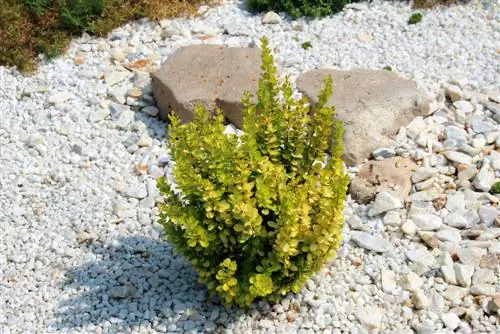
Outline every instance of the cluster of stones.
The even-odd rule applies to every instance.
[[[432,332],[435,328],[432,322],[436,315],[447,329],[454,330],[460,327],[467,331],[470,321],[474,329],[492,330],[499,315],[500,236],[499,197],[488,192],[500,175],[500,108],[498,97],[462,91],[459,83],[447,85],[438,101],[432,103],[416,90],[416,85],[389,72],[360,70],[342,71],[319,69],[301,74],[296,81],[297,88],[314,104],[325,75],[333,75],[334,93],[329,103],[336,106],[337,115],[345,124],[345,164],[355,166],[351,170],[353,178],[350,189],[351,197],[362,204],[369,204],[367,219],[381,219],[390,239],[408,238],[420,246],[403,252],[412,271],[404,273],[386,268],[380,269],[380,283],[384,292],[393,293],[399,289],[408,293],[408,305],[417,310],[428,310],[426,322],[414,321],[414,327],[420,332]],[[201,103],[211,110],[220,106],[230,124],[241,127],[242,105],[238,102],[244,90],[256,92],[260,62],[257,49],[223,48],[216,46],[192,46],[179,49],[153,77],[154,93],[163,117],[174,111],[187,123],[192,117],[195,103]],[[360,217],[353,215],[348,219],[351,240],[368,251],[382,253],[395,250],[394,243],[368,230]],[[382,317],[377,308],[357,312],[358,320],[367,328],[378,328]],[[435,282],[433,288],[425,288],[431,279]]]
[[[351,295],[358,296],[374,284],[387,303],[402,306],[402,316],[418,333],[433,333],[443,328],[468,334],[473,331],[494,332],[500,325],[500,225],[498,207],[499,196],[488,192],[499,177],[500,161],[500,97],[465,91],[465,82],[453,82],[445,86],[440,100],[432,103],[418,91],[414,83],[389,72],[360,70],[342,71],[320,69],[303,73],[293,83],[313,104],[326,74],[333,75],[334,93],[329,103],[336,106],[337,115],[345,124],[346,153],[344,159],[352,178],[346,210],[345,243],[331,267],[357,278],[357,269],[369,274],[371,281],[352,279],[356,284]],[[136,45],[154,41],[117,38],[98,44],[82,43],[74,60],[77,65],[85,62],[85,55],[91,51],[108,53],[113,65],[104,71],[98,81],[99,94],[107,98],[90,97],[88,102],[96,108],[87,116],[90,122],[110,124],[125,134],[121,143],[132,157],[138,181],[116,182],[113,188],[127,200],[116,200],[113,207],[117,226],[129,219],[138,219],[143,226],[149,225],[157,213],[155,205],[160,200],[154,179],[164,175],[172,181],[172,162],[167,150],[157,139],[165,136],[164,123],[150,121],[150,129],[138,120],[139,115],[165,118],[174,110],[185,121],[189,121],[195,104],[200,102],[210,109],[221,107],[228,121],[227,132],[237,134],[241,125],[241,97],[245,89],[255,93],[260,69],[260,53],[258,48],[225,48],[208,45],[181,48],[156,72],[160,56],[145,47],[138,56]],[[358,321],[366,330],[387,330],[386,320],[394,311],[373,305],[340,314],[330,325],[317,318],[315,325],[343,328],[339,323]],[[278,320],[286,325],[294,316],[294,303],[288,297],[272,309]],[[206,28],[196,31],[175,31],[163,26],[162,38],[174,40],[181,35],[193,34],[203,40],[219,33]],[[68,91],[47,94],[47,104],[61,110],[76,96]],[[305,304],[319,314],[326,306],[306,294],[320,285],[316,277],[307,282]],[[28,147],[42,154],[48,150],[40,133],[34,133],[25,141]],[[119,285],[108,292],[111,299],[130,299],[135,293],[129,286]],[[205,329],[215,330],[215,321],[225,323],[228,314],[215,307],[207,320]],[[71,162],[79,162],[74,156],[98,156],[83,145],[73,144]],[[78,232],[77,243],[93,243],[103,237],[93,232]],[[47,92],[44,86],[25,88],[21,97]],[[268,25],[280,22],[279,15],[270,13],[261,19]],[[261,329],[277,326],[272,320],[256,317]],[[229,23],[225,33],[234,36],[245,33]],[[71,135],[72,129],[63,123],[57,130],[60,134]],[[174,301],[172,310],[165,311],[168,316],[185,306]],[[197,317],[183,314],[181,321]],[[176,327],[171,325],[162,331],[175,331]],[[403,256],[395,260],[390,256],[395,253]],[[88,168],[88,163],[81,163],[81,168]],[[340,284],[333,291],[346,287]]]
[[[421,245],[403,252],[412,271],[403,274],[387,268],[381,269],[379,283],[385,292],[394,292],[398,287],[410,292],[408,303],[415,309],[424,311],[429,320],[414,325],[418,332],[433,332],[436,328],[432,322],[437,316],[450,331],[459,328],[463,331],[494,331],[498,324],[500,295],[500,220],[498,204],[500,198],[498,194],[491,194],[490,190],[500,175],[500,106],[498,96],[490,96],[464,91],[456,83],[444,86],[442,99],[426,117],[417,117],[406,127],[401,129],[395,139],[399,143],[392,147],[379,148],[373,152],[374,159],[359,168],[357,178],[353,180],[350,191],[353,198],[362,203],[370,203],[367,215],[373,219],[380,219],[384,226],[386,237],[368,232],[368,228],[358,216],[352,215],[348,220],[351,240],[366,250],[383,253],[396,250],[395,239],[409,239]]]
[[[406,273],[381,267],[379,283],[387,294],[407,292],[408,307],[426,311],[429,318],[423,322],[414,320],[414,327],[422,332],[435,330],[431,323],[436,315],[445,326],[452,330],[459,328],[492,329],[499,314],[500,224],[497,208],[499,197],[488,192],[498,179],[500,164],[498,149],[500,142],[500,108],[497,97],[462,91],[458,83],[444,87],[441,101],[432,103],[418,91],[414,83],[389,72],[364,70],[342,71],[317,69],[297,77],[296,86],[314,104],[325,75],[333,75],[334,93],[329,103],[336,106],[337,115],[345,124],[346,162],[353,177],[350,189],[351,197],[361,204],[368,204],[367,218],[348,214],[347,234],[354,243],[370,252],[383,253],[395,250],[395,239],[408,238],[421,247],[403,251],[411,270]],[[102,109],[115,113],[117,127],[127,127],[133,120],[135,110],[166,119],[169,113],[176,112],[185,123],[191,119],[195,105],[200,102],[210,110],[220,106],[229,124],[228,131],[235,133],[242,122],[241,96],[245,90],[255,93],[260,69],[260,53],[258,48],[225,48],[208,44],[181,48],[149,79],[148,62],[130,64],[103,76],[111,103],[102,105]],[[170,158],[165,151],[156,164],[138,163],[135,168],[138,174],[149,174],[153,179],[166,174],[172,182]],[[156,191],[152,180],[146,187],[122,189],[125,196],[137,198],[148,207],[154,206]],[[374,308],[357,312],[358,319],[366,328],[379,328],[382,317],[381,309]],[[386,237],[370,230],[365,220],[381,219]],[[129,143],[130,152],[151,144],[146,137]],[[48,101],[54,103],[58,96],[52,96]],[[127,212],[119,211],[117,215],[126,216]],[[434,286],[428,288],[431,279]]]

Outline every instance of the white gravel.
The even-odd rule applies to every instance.
[[[367,219],[367,208],[348,201],[346,211],[348,217],[361,217],[361,224],[390,241],[395,250],[383,253],[368,252],[347,241],[338,259],[312,278],[297,296],[288,296],[279,304],[258,303],[249,311],[227,311],[214,301],[206,301],[205,289],[196,283],[196,273],[160,238],[161,228],[156,223],[154,177],[163,174],[168,158],[164,142],[164,123],[152,117],[158,111],[148,105],[142,114],[113,103],[124,93],[105,91],[110,84],[99,79],[105,71],[118,82],[125,79],[114,63],[149,57],[158,65],[180,46],[196,43],[220,43],[233,46],[247,46],[266,34],[269,38],[279,69],[293,77],[307,69],[325,66],[346,69],[358,67],[378,69],[388,66],[405,77],[415,79],[421,88],[436,97],[442,84],[453,81],[464,87],[482,92],[498,92],[500,80],[499,59],[500,22],[498,1],[485,1],[423,11],[422,23],[409,26],[406,21],[413,11],[406,2],[374,1],[369,4],[358,4],[332,17],[309,21],[291,21],[282,15],[278,24],[261,24],[261,18],[244,11],[240,2],[227,1],[224,5],[211,9],[200,18],[165,21],[160,25],[144,20],[128,24],[114,31],[107,39],[84,36],[75,40],[66,54],[51,62],[44,62],[34,76],[24,77],[14,70],[0,67],[0,333],[72,332],[99,333],[209,332],[218,329],[223,332],[367,333],[371,328],[386,333],[434,332],[457,328],[464,333],[487,326],[474,314],[469,316],[478,323],[469,325],[452,314],[429,311],[422,317],[408,306],[409,292],[399,286],[386,293],[380,283],[380,268],[389,268],[401,276],[415,270],[404,254],[421,254],[417,240],[390,233],[379,218]],[[443,297],[419,291],[418,304],[443,310]],[[443,282],[426,277],[422,290],[441,289]],[[203,42],[197,37],[202,33],[216,36]],[[300,44],[309,40],[313,47],[304,51]],[[147,85],[137,77],[135,83],[147,90]]]

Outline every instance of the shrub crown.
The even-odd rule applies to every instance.
[[[176,116],[171,115],[169,129],[170,147],[173,160],[175,185],[171,184],[163,177],[158,180],[158,186],[165,200],[160,209],[160,223],[164,226],[169,242],[190,261],[199,274],[200,281],[206,284],[210,293],[219,295],[226,305],[235,304],[246,307],[257,298],[273,300],[291,291],[297,293],[306,280],[334,256],[340,242],[343,217],[342,213],[348,179],[341,162],[342,146],[342,127],[340,121],[334,121],[334,108],[326,105],[332,89],[332,80],[328,77],[312,114],[306,99],[293,99],[291,83],[287,79],[279,86],[272,56],[268,47],[267,38],[262,38],[262,69],[256,103],[252,103],[250,94],[246,92],[242,100],[245,106],[242,136],[224,134],[224,117],[219,109],[211,114],[199,105],[196,109],[194,120],[183,125]],[[331,155],[324,153],[330,147]]]

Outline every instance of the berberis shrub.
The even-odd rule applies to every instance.
[[[165,199],[160,208],[160,223],[164,226],[169,242],[192,263],[199,275],[200,281],[206,284],[211,295],[217,294],[226,305],[236,304],[243,307],[260,298],[273,300],[291,291],[297,293],[306,280],[334,256],[340,242],[343,217],[342,213],[348,179],[341,162],[342,146],[342,127],[340,122],[334,120],[334,108],[326,105],[332,89],[331,77],[325,80],[325,86],[319,95],[319,101],[311,111],[306,99],[293,99],[291,83],[287,79],[279,86],[273,60],[266,38],[262,38],[262,69],[256,103],[251,102],[252,97],[246,92],[242,100],[244,107],[243,135],[224,134],[224,117],[219,109],[211,114],[200,106],[196,108],[194,120],[184,125],[176,116],[171,115],[169,131],[171,153],[174,163],[174,184],[161,177],[157,185]]]

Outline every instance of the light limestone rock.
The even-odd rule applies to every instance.
[[[352,231],[351,236],[352,240],[365,249],[381,253],[389,251],[393,249],[392,244],[384,239],[376,235],[372,235],[368,233],[359,231]]]
[[[62,103],[72,99],[76,96],[72,93],[68,91],[62,91],[53,94],[48,97],[47,102],[54,105]]]
[[[281,22],[281,17],[276,13],[272,11],[268,11],[262,18],[262,23],[265,24],[277,24]]]
[[[425,231],[429,231],[436,230],[440,228],[442,224],[442,220],[439,216],[431,214],[415,214],[410,216],[411,220],[416,224],[419,229]]]
[[[374,202],[368,211],[368,215],[372,217],[391,210],[398,209],[403,207],[403,203],[397,198],[386,192],[383,192],[378,194]]]
[[[375,330],[381,326],[382,316],[383,318],[384,313],[381,309],[375,306],[366,306],[364,307],[359,307],[356,311],[356,317],[363,327],[369,330]]]
[[[410,291],[414,291],[420,289],[422,286],[424,282],[422,278],[414,272],[410,272],[402,279],[401,286],[405,289]]]
[[[465,95],[463,91],[458,86],[454,85],[446,85],[445,88],[445,93],[447,97],[449,97],[452,102],[462,100]]]
[[[455,270],[455,274],[457,279],[457,281],[461,286],[466,287],[470,286],[472,278],[472,276],[474,272],[474,266],[461,264],[456,262],[454,266]]]
[[[493,270],[476,267],[472,278],[472,282],[474,285],[495,283],[497,279],[497,277],[494,272]]]
[[[412,176],[411,179],[413,183],[418,183],[427,180],[437,174],[438,170],[436,168],[430,167],[420,167],[415,170],[415,171]]]
[[[447,241],[455,243],[461,242],[462,238],[460,231],[456,229],[447,228],[445,229],[439,230],[435,235],[437,239],[441,240],[442,241]]]
[[[418,230],[418,226],[410,219],[409,219],[404,223],[403,223],[401,227],[401,231],[405,234],[412,236],[415,235]]]
[[[451,330],[455,330],[459,325],[461,320],[460,319],[455,313],[450,313],[444,313],[441,315],[441,319],[444,325]]]
[[[472,266],[476,266],[480,262],[482,258],[487,252],[486,250],[481,248],[475,247],[470,247],[466,248],[460,248],[457,253],[458,256],[461,262],[464,264]]]
[[[490,191],[490,190],[492,186],[495,181],[495,174],[491,168],[487,159],[486,158],[483,162],[482,166],[479,171],[475,178],[474,177],[473,185],[475,189],[486,192]]]
[[[383,221],[385,225],[394,226],[400,226],[401,222],[401,217],[399,213],[395,211],[388,211],[384,216]]]
[[[444,280],[449,284],[456,285],[457,283],[456,275],[455,270],[453,266],[446,265],[442,265],[440,268],[443,275]]]
[[[415,308],[420,309],[425,309],[429,308],[431,304],[430,300],[424,292],[424,291],[420,289],[413,291],[412,300],[415,307]]]
[[[494,284],[475,284],[470,287],[470,293],[475,296],[483,295],[488,296],[494,296],[496,291],[495,286]]]
[[[393,270],[383,269],[381,271],[381,281],[382,289],[387,293],[391,293],[395,290],[397,286],[396,279],[396,275]]]
[[[429,267],[433,266],[435,264],[436,260],[432,254],[427,250],[423,248],[418,248],[420,249],[414,249],[406,251],[406,257],[411,261],[415,263],[418,263],[423,265]]]
[[[452,285],[449,285],[445,291],[443,293],[443,297],[448,300],[451,301],[457,301],[461,300],[466,296],[469,294],[469,289]]]
[[[472,157],[469,155],[461,152],[453,151],[446,151],[442,153],[442,154],[450,161],[462,164],[469,165],[472,163]]]

